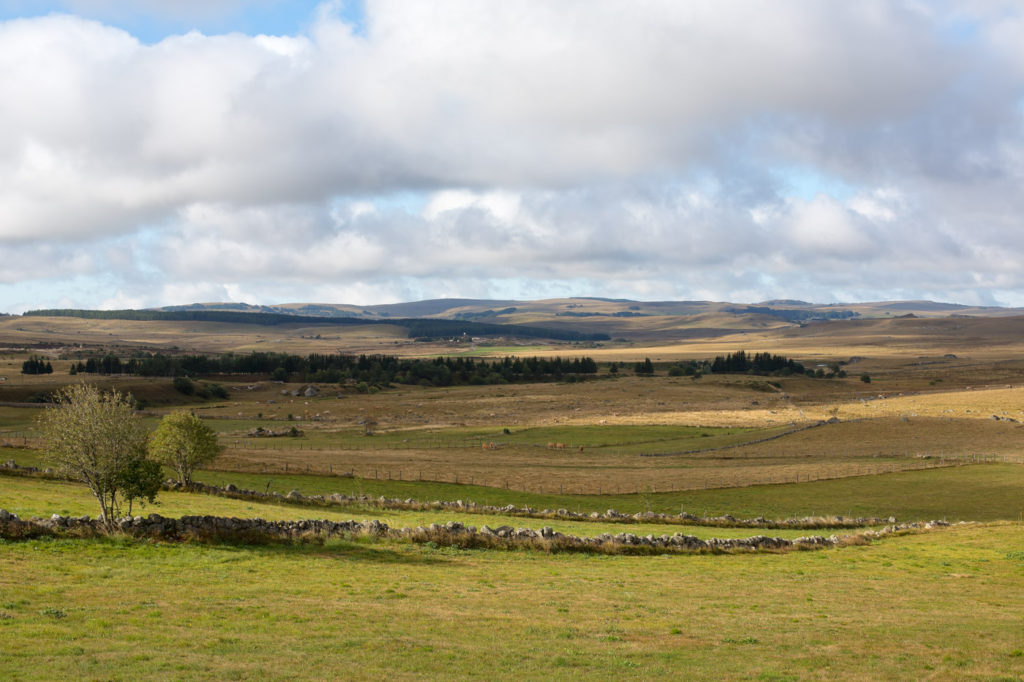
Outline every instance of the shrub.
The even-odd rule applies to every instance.
[[[188,377],[180,376],[173,379],[172,384],[174,389],[185,395],[191,395],[195,393],[195,385]]]
[[[230,396],[227,390],[224,386],[214,383],[213,384],[209,384],[208,389],[209,393],[214,397],[221,399],[226,399]]]
[[[635,367],[635,373],[639,375],[654,375],[654,368],[650,358],[645,358],[644,362],[638,362]]]

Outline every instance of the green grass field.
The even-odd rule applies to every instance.
[[[582,511],[603,511],[610,508],[626,513],[649,511],[678,514],[681,510],[700,515],[731,514],[738,517],[786,518],[819,515],[870,516],[895,516],[902,520],[1021,520],[1024,510],[1024,467],[1018,465],[986,464],[802,483],[665,493],[646,493],[623,495],[542,495],[475,486],[425,482],[382,481],[297,475],[286,476],[204,471],[196,479],[219,485],[230,483],[249,489],[276,490],[284,492],[294,489],[306,494],[330,493],[357,494],[426,500],[471,500],[481,504],[503,505],[512,504],[552,509],[563,508]]]
[[[286,493],[294,489],[305,495],[337,493],[429,501],[458,499],[497,506],[513,505],[589,512],[615,509],[626,514],[647,511],[676,514],[683,510],[693,514],[713,516],[728,514],[743,518],[786,518],[823,515],[895,517],[904,521],[943,519],[954,521],[1024,520],[1024,466],[1013,464],[979,464],[954,467],[811,482],[660,493],[650,492],[619,495],[546,495],[496,488],[446,483],[368,479],[295,474],[263,474],[217,471],[197,471],[196,480],[221,486],[230,483],[245,489]],[[19,465],[45,466],[45,462],[37,451],[17,448],[0,449],[0,460],[14,459]]]
[[[249,547],[135,542],[118,540],[0,542],[0,672],[5,679],[246,679],[250,678],[373,679],[503,678],[544,679],[1019,679],[1024,673],[1020,615],[1024,610],[1024,543],[1020,524],[996,524],[891,538],[868,546],[784,554],[654,557],[616,557],[438,549],[399,543],[331,542],[325,545]]]
[[[266,503],[197,494],[163,491],[155,503],[135,507],[133,515],[156,513],[165,516],[204,515],[275,520],[326,519],[335,521],[376,519],[395,527],[413,527],[455,521],[479,527],[485,524],[495,527],[502,525],[538,529],[547,525],[560,532],[580,536],[594,536],[603,533],[628,532],[641,535],[683,533],[703,538],[720,537],[748,537],[763,532],[740,528],[725,528],[637,523],[624,524],[527,518],[504,515],[486,515],[448,511],[427,511],[385,510],[368,506],[323,507],[280,503]],[[39,517],[44,518],[56,513],[67,516],[97,515],[98,505],[85,486],[68,482],[8,476],[0,478],[0,507],[23,518]],[[779,537],[792,538],[815,533],[803,530],[771,530],[764,533]]]

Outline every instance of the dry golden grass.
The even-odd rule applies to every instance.
[[[979,454],[1019,459],[1020,424],[989,418],[993,405],[1009,406],[1022,399],[1021,389],[957,390],[866,401],[860,398],[877,397],[877,387],[854,379],[827,381],[798,378],[781,379],[783,390],[768,393],[750,388],[751,377],[709,377],[702,379],[625,377],[617,380],[570,384],[546,384],[430,389],[408,388],[339,400],[331,396],[308,399],[274,396],[275,389],[262,388],[262,400],[284,400],[265,407],[279,417],[294,412],[308,433],[355,427],[362,419],[373,418],[382,431],[487,427],[500,434],[502,427],[620,425],[682,425],[763,427],[793,424],[798,426],[837,416],[858,421],[816,428],[771,441],[706,454],[655,458],[598,451],[562,452],[518,447],[485,452],[472,448],[399,449],[295,450],[295,444],[260,443],[267,450],[230,450],[220,465],[227,469],[281,471],[286,464],[290,471],[355,471],[356,475],[468,482],[540,491],[676,490],[866,474],[931,464],[948,457],[967,458]],[[240,403],[209,411],[254,416],[256,404]],[[324,421],[310,422],[318,414]]]
[[[588,349],[586,353],[601,361],[635,362],[649,356],[653,362],[671,362],[683,359],[705,359],[741,349],[779,353],[805,361],[830,361],[862,356],[870,369],[873,362],[916,361],[922,356],[938,360],[950,352],[976,363],[990,363],[1020,356],[1024,351],[1024,317],[997,318],[946,318],[880,319],[815,322],[802,326],[794,324],[730,332],[733,327],[726,319],[714,322],[715,328],[705,332],[680,327],[675,338],[668,331],[657,338],[644,341],[640,333],[634,342],[606,344],[602,348]],[[553,348],[548,354],[558,354]]]
[[[97,348],[114,349],[140,348],[166,352],[176,350],[213,353],[254,351],[300,353],[366,352],[371,353],[396,352],[391,350],[396,344],[413,346],[404,329],[387,325],[317,325],[313,326],[291,325],[266,326],[204,322],[104,320],[54,317],[14,317],[0,320],[0,347],[15,348],[29,348],[44,344],[66,353],[83,346],[93,351]]]
[[[953,391],[939,391],[925,394],[901,395],[849,403],[839,406],[839,418],[855,418],[892,416],[923,417],[937,417],[975,420],[979,419],[997,421],[991,418],[995,415],[1001,419],[1024,420],[1024,387],[1016,387],[968,389]]]

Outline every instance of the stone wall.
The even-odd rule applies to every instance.
[[[535,509],[531,507],[481,505],[471,501],[421,501],[411,498],[393,498],[335,493],[330,495],[304,495],[294,490],[286,494],[242,489],[232,484],[221,487],[194,482],[187,491],[254,501],[295,503],[306,506],[367,506],[380,509],[430,511],[446,510],[467,513],[512,516],[531,518],[630,524],[635,523],[765,529],[850,529],[896,523],[896,518],[823,516],[782,519],[768,519],[761,517],[750,519],[739,519],[728,514],[716,517],[703,517],[683,512],[677,515],[651,512],[628,514],[609,509],[604,512],[576,512],[566,509]],[[0,464],[0,474],[37,476],[47,478],[58,478],[52,470],[19,466],[12,460]],[[163,486],[164,490],[186,491],[177,481],[169,480]]]
[[[717,517],[703,517],[683,512],[677,515],[649,512],[627,514],[611,509],[604,512],[583,513],[564,509],[537,509],[530,507],[481,505],[471,501],[421,501],[411,498],[406,499],[343,494],[319,495],[304,495],[295,490],[285,494],[241,489],[231,484],[223,487],[195,483],[190,487],[190,491],[235,498],[325,506],[355,505],[394,510],[447,511],[544,519],[605,522],[630,524],[635,523],[763,529],[789,529],[858,528],[896,523],[896,518],[825,516],[775,520],[762,517],[751,519],[739,519],[728,514]],[[169,480],[164,488],[172,490],[182,490],[184,486]]]
[[[747,538],[703,539],[679,533],[641,536],[629,533],[607,534],[585,537],[564,534],[547,527],[538,530],[505,526],[495,528],[467,526],[457,522],[410,528],[393,528],[379,521],[339,521],[320,520],[274,521],[206,516],[186,516],[175,519],[153,514],[121,519],[116,523],[117,530],[130,537],[171,541],[210,541],[254,544],[276,542],[321,542],[327,539],[364,537],[407,541],[465,548],[519,549],[620,554],[721,553],[799,549],[817,549],[864,542],[895,532],[949,525],[943,522],[901,524],[847,536],[812,536],[789,539],[759,535]],[[0,536],[13,539],[47,536],[60,537],[95,537],[105,534],[103,524],[86,516],[70,517],[55,515],[48,519],[23,519],[0,509]]]
[[[897,518],[824,516],[783,519],[767,519],[762,516],[751,519],[740,519],[728,514],[716,517],[704,517],[682,512],[678,515],[649,512],[628,514],[609,509],[604,512],[576,512],[566,509],[537,509],[530,507],[481,505],[471,501],[421,501],[411,498],[393,498],[335,493],[328,495],[304,495],[294,489],[287,494],[243,489],[231,484],[222,487],[195,482],[186,488],[174,480],[167,480],[162,489],[198,493],[263,502],[289,503],[307,506],[358,506],[389,510],[444,511],[529,518],[630,524],[635,523],[759,529],[850,529],[896,523]],[[50,469],[41,470],[35,467],[21,467],[12,460],[0,464],[0,474],[36,476],[56,479],[56,474]]]

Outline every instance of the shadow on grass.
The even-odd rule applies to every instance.
[[[326,543],[323,547],[310,545],[298,548],[303,556],[312,556],[326,559],[359,561],[386,564],[433,565],[448,563],[449,559],[443,555],[412,545],[396,545],[397,549],[379,546],[372,546],[363,542],[342,541]],[[284,547],[283,550],[294,550],[296,547]]]
[[[324,541],[277,541],[257,543],[210,539],[198,540],[155,540],[122,536],[58,537],[44,535],[19,538],[0,538],[0,544],[34,543],[58,552],[80,552],[82,543],[88,543],[92,548],[101,552],[112,553],[127,551],[161,551],[165,552],[186,551],[211,551],[234,556],[228,561],[241,560],[247,555],[258,560],[262,558],[319,558],[332,560],[384,564],[432,565],[448,563],[449,559],[445,554],[453,551],[386,540],[355,540],[339,538],[330,538]]]

